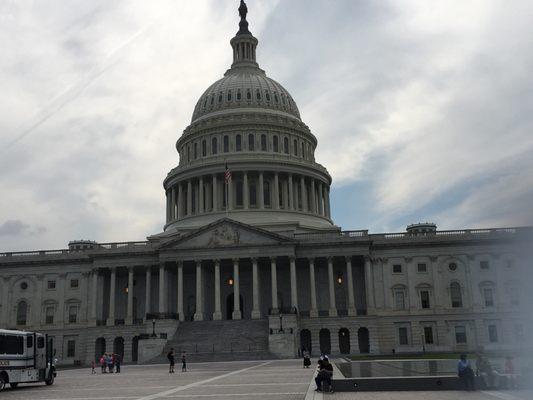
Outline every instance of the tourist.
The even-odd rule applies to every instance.
[[[318,372],[315,378],[316,387],[315,391],[322,392],[325,386],[327,385],[329,393],[333,393],[332,382],[333,371],[333,367],[329,360],[327,356],[324,356],[324,358],[318,361]]]
[[[310,354],[308,350],[304,348],[302,353],[303,355],[303,367],[308,369],[311,364]]]
[[[106,355],[105,353],[100,357],[99,361],[101,369],[101,373],[106,373]]]
[[[121,355],[119,354],[115,354],[115,365],[116,373],[120,373],[122,371],[120,370],[121,364]]]
[[[96,363],[93,359],[91,362],[91,374],[96,374],[96,369],[95,371],[96,365]]]
[[[468,360],[466,354],[462,354],[458,363],[458,376],[463,382],[465,390],[475,390],[474,385],[474,373]]]
[[[107,354],[106,358],[106,362],[108,370],[109,373],[113,373],[113,363],[112,356],[111,354]]]
[[[174,373],[175,357],[174,349],[172,347],[167,355],[167,359],[169,360],[169,373]]]
[[[488,359],[480,353],[477,355],[476,366],[476,375],[481,377],[487,389],[497,388],[499,386],[498,379],[498,374],[493,368]]]
[[[186,372],[187,371],[186,360],[186,353],[187,352],[183,351],[181,356],[182,368],[182,372]]]

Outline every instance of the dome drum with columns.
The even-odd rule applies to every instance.
[[[296,104],[286,89],[271,78],[256,63],[256,49],[258,41],[248,30],[248,24],[242,11],[239,32],[230,42],[233,49],[233,63],[222,79],[215,82],[202,94],[195,107],[190,125],[186,128],[176,144],[180,159],[179,165],[170,171],[164,182],[167,199],[167,215],[165,228],[168,232],[197,229],[222,217],[227,217],[249,224],[277,231],[337,230],[331,219],[329,196],[331,177],[323,166],[315,162],[316,138],[302,121]],[[226,168],[231,172],[231,180],[227,183],[225,177]]]

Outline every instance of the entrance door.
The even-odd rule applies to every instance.
[[[229,320],[233,319],[234,303],[234,295],[232,292],[231,294],[227,296],[226,303],[226,319]],[[242,317],[244,315],[243,308],[243,296],[241,295],[240,294],[239,299],[241,313]]]
[[[98,364],[98,362],[101,356],[105,353],[106,349],[106,343],[105,338],[101,337],[96,339],[95,344],[95,360]]]
[[[369,339],[369,332],[367,328],[365,327],[360,327],[358,331],[358,344],[360,353],[368,353],[370,352]]]
[[[346,328],[341,328],[338,333],[339,337],[339,350],[341,354],[349,354],[350,352],[350,334],[348,329]]]
[[[300,332],[300,347],[302,351],[305,350],[309,351],[310,355],[312,351],[312,347],[311,332],[307,329],[302,329]]]
[[[327,355],[331,354],[331,346],[330,333],[329,329],[324,328],[320,330],[319,334],[319,338],[320,348],[321,354]]]
[[[138,360],[138,346],[139,338],[138,336],[134,336],[132,340],[132,362],[137,362]]]

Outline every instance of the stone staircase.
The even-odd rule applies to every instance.
[[[174,337],[169,339],[161,355],[150,361],[154,363],[167,363],[166,355],[173,347],[176,354],[176,361],[179,365],[180,356],[184,350],[187,354],[187,360],[191,362],[210,361],[245,360],[275,358],[268,351],[268,320],[237,320],[181,322]]]

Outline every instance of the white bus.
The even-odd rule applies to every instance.
[[[0,391],[2,391],[8,383],[12,388],[16,388],[19,383],[25,383],[44,382],[48,385],[52,385],[56,376],[54,361],[55,352],[53,348],[53,340],[44,334],[40,333],[12,330],[6,330],[0,329]]]

